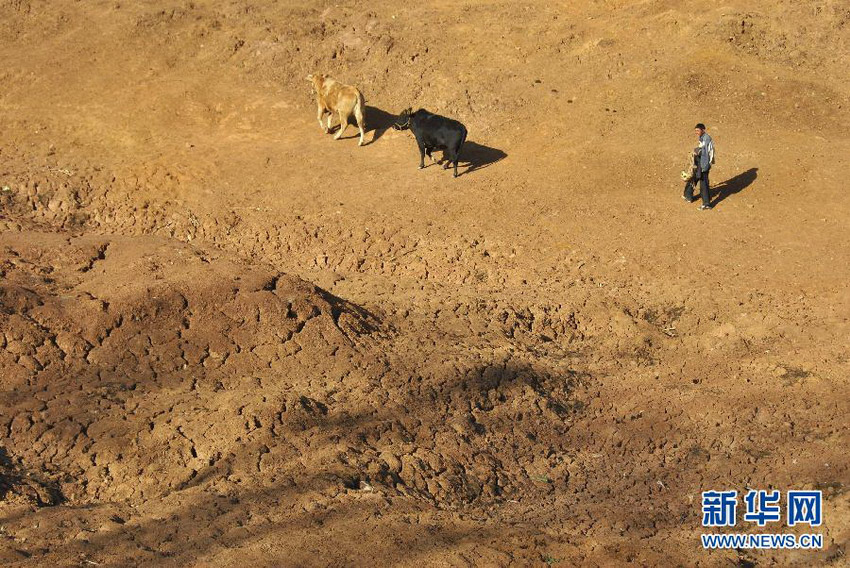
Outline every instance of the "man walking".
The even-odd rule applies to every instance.
[[[698,138],[698,145],[694,150],[693,154],[694,158],[694,174],[693,179],[686,183],[683,198],[687,201],[692,203],[695,199],[693,193],[695,184],[699,179],[702,201],[701,210],[707,210],[712,208],[710,202],[709,179],[709,173],[711,166],[714,162],[714,145],[711,137],[707,134],[705,125],[699,122],[695,127],[695,132]]]

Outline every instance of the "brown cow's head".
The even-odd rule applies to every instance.
[[[311,83],[315,92],[317,93],[321,92],[321,89],[325,79],[325,74],[315,73],[317,74],[309,74],[306,79]]]
[[[396,119],[393,124],[393,128],[397,130],[405,130],[409,128],[412,117],[412,108],[408,108],[403,110]]]

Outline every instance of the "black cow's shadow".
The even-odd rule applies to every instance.
[[[507,155],[504,151],[474,142],[468,141],[463,145],[460,154],[461,159],[467,163],[467,168],[464,173],[468,173],[485,168],[507,157]]]
[[[459,167],[467,168],[458,175],[463,175],[486,167],[505,158],[507,154],[501,150],[469,141],[464,143],[460,153]],[[445,154],[434,162],[447,168],[445,161]],[[426,168],[430,165],[426,162]]]
[[[466,174],[486,167],[505,158],[507,155],[504,151],[471,141],[466,141],[461,150],[459,166],[467,168],[461,173]],[[365,115],[367,139],[366,145],[372,144],[383,136],[386,131],[390,129],[398,116],[377,107],[367,105]],[[349,119],[349,124],[355,126],[347,131],[353,133],[340,139],[356,138],[359,134],[356,129],[356,123],[352,115]],[[340,125],[333,125],[330,130],[331,134],[337,130]],[[434,161],[438,164],[443,164],[444,156]],[[371,140],[367,135],[373,133]],[[426,167],[433,164],[426,163]]]
[[[758,178],[758,168],[751,168],[723,182],[712,188],[712,192],[714,195],[714,200],[711,206],[716,206],[728,197],[742,191],[751,185]]]

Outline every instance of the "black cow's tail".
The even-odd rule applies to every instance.
[[[456,154],[457,152],[458,156],[462,148],[466,141],[468,132],[465,126],[463,128],[463,135],[459,145],[458,146]]]

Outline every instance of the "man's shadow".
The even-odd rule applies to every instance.
[[[711,206],[716,206],[728,197],[742,191],[751,185],[758,178],[758,168],[752,168],[727,180],[712,188],[712,192],[714,195],[714,200]]]

